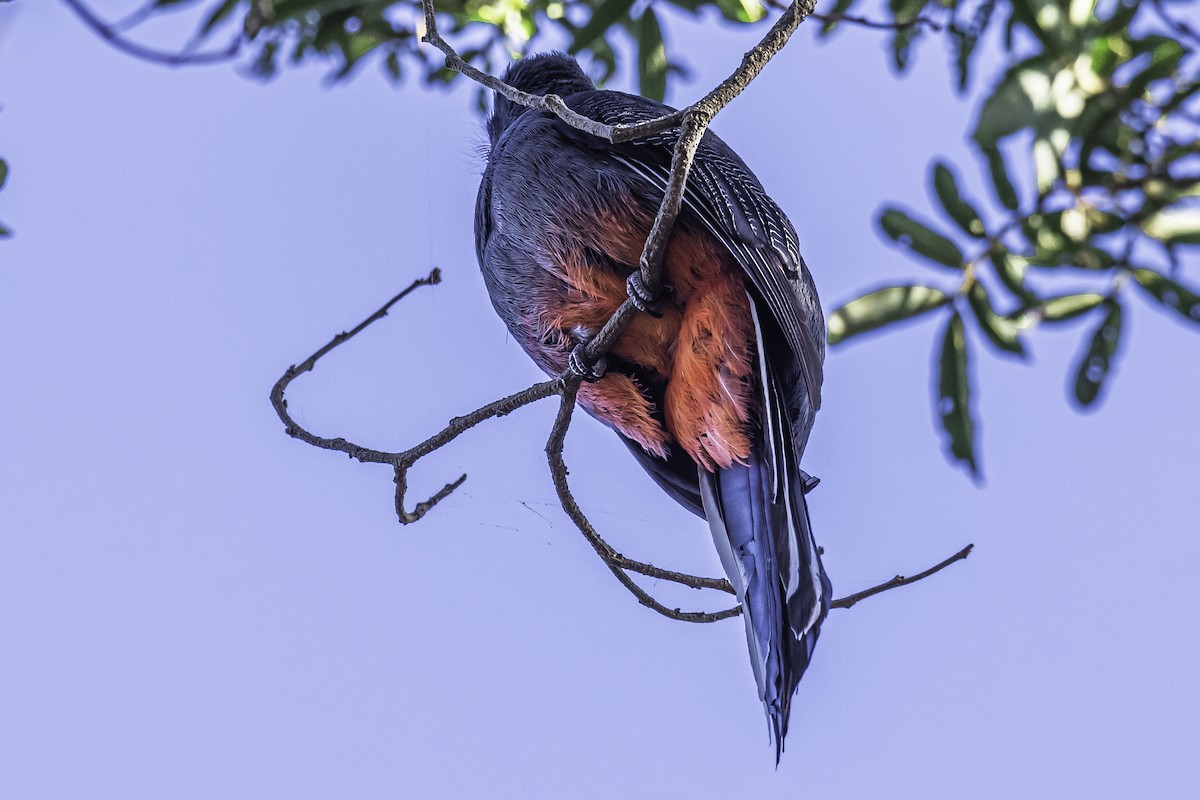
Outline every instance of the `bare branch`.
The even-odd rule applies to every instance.
[[[842,13],[822,13],[814,11],[809,16],[815,20],[828,24],[843,22],[873,29],[901,31],[920,26],[925,26],[936,32],[941,30],[942,26],[933,19],[919,16],[903,22],[881,22],[858,16]],[[776,10],[782,10],[787,8],[788,4],[779,0],[763,0],[766,6]]]
[[[801,22],[813,13],[816,0],[793,0],[780,17],[759,43],[745,53],[739,67],[724,81],[691,107],[708,113],[705,124],[738,95],[754,80],[766,65],[787,43]]]
[[[371,324],[386,316],[394,305],[420,287],[435,285],[440,282],[440,270],[435,268],[425,277],[416,280],[352,330],[339,334],[297,366],[290,366],[273,387],[270,395],[272,404],[290,436],[318,448],[342,452],[363,463],[380,463],[392,465],[395,471],[397,516],[402,523],[415,522],[465,481],[465,474],[443,486],[437,493],[417,505],[411,513],[404,506],[408,470],[421,458],[449,443],[471,428],[488,419],[503,416],[523,406],[561,391],[561,382],[557,380],[546,381],[482,407],[469,414],[452,419],[445,429],[404,452],[386,452],[364,447],[339,437],[331,439],[317,436],[299,425],[290,415],[285,396],[286,389],[297,376],[313,370],[320,359],[358,334]]]
[[[559,409],[545,447],[551,477],[562,508],[615,577],[642,604],[671,619],[702,624],[740,615],[740,605],[717,612],[686,612],[666,607],[633,581],[631,572],[689,587],[735,593],[728,580],[689,575],[630,559],[614,550],[595,530],[570,491],[563,448],[576,403],[581,376],[569,369],[556,378],[535,385],[452,420],[443,430],[407,451],[392,453],[368,449],[342,439],[322,439],[304,429],[289,415],[284,391],[295,377],[314,368],[318,360],[388,313],[391,307],[417,288],[438,283],[441,275],[436,268],[425,278],[419,279],[349,332],[340,333],[298,366],[289,367],[271,391],[272,403],[290,435],[313,446],[345,453],[362,462],[392,464],[395,473],[397,518],[403,523],[415,522],[465,481],[465,473],[407,512],[405,505],[408,471],[419,459],[444,446],[484,420],[499,417],[551,395],[560,395]],[[432,0],[422,0],[425,30],[421,38],[445,54],[446,65],[517,103],[551,112],[574,127],[613,142],[626,141],[679,126],[667,187],[640,259],[641,276],[648,291],[656,292],[660,284],[661,266],[670,233],[681,208],[688,175],[701,140],[715,115],[740,94],[784,45],[805,17],[812,13],[814,0],[794,0],[755,48],[746,53],[737,69],[723,82],[690,107],[637,125],[609,126],[575,113],[556,95],[539,96],[524,93],[464,62],[438,32]],[[584,356],[593,364],[603,357],[638,311],[632,300],[625,301],[587,345]],[[898,576],[888,583],[834,602],[833,607],[849,608],[863,598],[921,579],[966,556],[970,549],[910,580]]]
[[[221,50],[202,52],[191,52],[186,49],[179,52],[160,51],[129,40],[122,35],[122,30],[127,29],[141,20],[137,18],[132,24],[129,17],[114,24],[106,23],[80,0],[62,0],[90,29],[116,49],[143,60],[168,66],[180,66],[218,63],[235,59],[239,53],[243,42],[240,36],[234,38],[230,45]],[[145,13],[140,10],[134,16]]]
[[[438,285],[441,281],[441,269],[433,268],[427,277],[418,279],[387,301],[383,306],[362,322],[348,332],[339,333],[329,342],[310,356],[298,366],[291,367],[286,381],[281,381],[283,388],[292,379],[298,375],[312,370],[320,359],[345,342],[356,336],[373,323],[386,316],[392,307],[420,287]]]
[[[614,143],[629,141],[678,126],[685,115],[682,110],[647,122],[612,126],[597,121],[575,112],[557,95],[535,95],[520,91],[496,77],[486,74],[463,60],[450,44],[443,39],[438,31],[433,0],[422,0],[425,30],[420,40],[435,47],[445,55],[445,66],[502,95],[513,102],[532,108],[550,111],[573,127]]]
[[[557,379],[543,382],[488,404],[468,414],[453,418],[445,428],[417,445],[401,452],[387,452],[364,447],[342,438],[322,438],[308,431],[292,418],[287,408],[285,393],[291,382],[298,376],[313,369],[322,357],[351,339],[374,322],[386,316],[390,308],[413,291],[423,286],[431,286],[440,282],[440,270],[434,268],[427,277],[416,280],[377,311],[349,332],[340,333],[298,366],[290,366],[273,387],[270,396],[272,404],[288,435],[315,447],[344,453],[360,462],[390,464],[395,470],[397,516],[403,524],[415,522],[465,481],[465,474],[445,485],[430,498],[420,503],[410,513],[404,507],[408,470],[421,458],[448,444],[470,429],[488,419],[504,416],[524,406],[561,392],[563,380]]]
[[[911,577],[906,577],[899,575],[888,581],[871,588],[833,601],[829,607],[849,609],[862,600],[881,593],[922,580],[940,571],[958,561],[966,559],[973,550],[974,544],[969,544],[953,556],[926,570]]]
[[[120,18],[109,24],[109,29],[114,32],[124,32],[138,26],[152,16],[159,6],[157,0],[146,0],[143,4],[135,9],[125,16]]]
[[[640,603],[674,620],[699,623],[713,622],[742,613],[739,606],[715,613],[697,612],[683,612],[679,609],[670,609],[658,602],[639,586],[626,574],[625,570],[635,571],[646,575],[671,581],[695,588],[713,588],[732,593],[732,587],[723,579],[702,578],[655,568],[651,565],[635,562],[618,555],[599,535],[578,505],[569,488],[567,478],[569,472],[563,456],[563,447],[575,405],[576,394],[579,386],[579,378],[571,377],[564,388],[558,413],[545,448],[554,487],[564,510],[621,584],[636,596]]]
[[[815,0],[794,0],[759,43],[745,54],[739,67],[723,82],[698,101],[687,108],[643,123],[610,126],[574,112],[556,95],[539,96],[522,92],[494,77],[482,72],[464,61],[438,31],[433,0],[422,0],[425,30],[420,40],[439,49],[445,56],[445,67],[460,73],[516,103],[532,108],[550,111],[575,128],[615,143],[630,141],[679,126],[688,114],[694,114],[701,136],[712,118],[741,92],[758,75],[769,60],[782,49],[801,22],[812,14]]]
[[[451,420],[445,428],[417,445],[401,452],[389,452],[367,448],[342,438],[323,438],[312,433],[297,423],[288,411],[285,393],[292,381],[301,374],[312,371],[321,358],[353,338],[375,322],[385,317],[394,305],[420,287],[440,283],[440,271],[434,268],[427,277],[416,280],[350,331],[340,333],[298,365],[290,366],[272,388],[271,401],[288,435],[315,447],[344,453],[360,462],[389,464],[394,468],[396,488],[395,507],[399,522],[406,524],[417,521],[464,482],[465,474],[446,484],[437,492],[408,511],[405,507],[408,471],[418,460],[448,444],[471,428],[488,419],[504,416],[524,406],[553,395],[562,396],[558,416],[546,447],[552,474],[563,507],[614,575],[645,605],[673,619],[694,622],[712,622],[741,612],[736,608],[713,614],[670,609],[657,602],[626,575],[628,571],[698,589],[715,589],[729,593],[733,591],[727,580],[689,575],[633,560],[617,552],[598,534],[579,508],[566,484],[567,469],[562,456],[562,446],[574,407],[580,378],[570,373],[539,383]]]
[[[559,409],[545,448],[551,475],[560,504],[614,576],[643,605],[671,619],[696,623],[711,623],[741,614],[740,605],[717,612],[686,612],[663,605],[633,581],[630,572],[696,589],[712,589],[731,594],[735,592],[727,580],[686,574],[631,559],[617,552],[602,538],[579,507],[569,488],[563,446],[576,403],[580,378],[569,372],[488,404],[462,416],[453,418],[445,428],[417,445],[402,452],[388,452],[366,448],[340,437],[331,439],[319,437],[299,425],[289,414],[285,393],[291,382],[302,373],[313,371],[319,360],[388,314],[393,306],[419,288],[440,283],[440,270],[435,268],[426,277],[415,280],[352,330],[338,334],[298,365],[289,367],[270,391],[272,404],[290,436],[318,448],[341,452],[363,463],[381,463],[393,466],[396,486],[395,503],[398,520],[405,524],[417,521],[467,479],[465,474],[450,482],[427,499],[417,504],[411,512],[405,508],[408,471],[419,459],[444,446],[487,419],[504,416],[524,406],[553,395],[560,395]],[[864,598],[921,580],[966,557],[973,547],[969,546],[951,558],[911,578],[897,576],[886,583],[832,602],[830,608],[849,608]]]
[[[563,380],[559,378],[540,383],[484,406],[468,414],[452,419],[448,425],[432,437],[402,453],[390,454],[389,462],[394,464],[396,471],[396,504],[399,520],[405,524],[417,521],[441,499],[446,496],[465,480],[465,474],[455,481],[448,484],[433,497],[417,506],[412,513],[404,511],[404,495],[407,485],[406,472],[421,458],[448,444],[473,427],[486,420],[504,416],[520,408],[542,399],[562,392]]]

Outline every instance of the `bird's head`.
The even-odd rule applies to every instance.
[[[502,77],[504,81],[515,88],[527,93],[539,95],[554,94],[565,97],[575,93],[594,89],[595,85],[587,76],[574,58],[561,53],[553,52],[525,57],[511,64]],[[496,94],[493,113],[489,119],[487,127],[490,140],[494,144],[504,130],[516,120],[527,108]]]

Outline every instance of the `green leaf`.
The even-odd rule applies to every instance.
[[[344,63],[341,69],[336,73],[335,78],[341,78],[347,76],[365,55],[386,41],[374,32],[361,32],[345,36],[339,44],[343,54]]]
[[[1103,295],[1092,293],[1072,294],[1045,299],[1039,309],[1040,319],[1044,322],[1053,323],[1066,321],[1079,316],[1099,306],[1106,299]]]
[[[6,182],[9,169],[7,163],[4,159],[0,159],[0,188],[2,188]]]
[[[979,37],[977,33],[973,34],[968,31],[951,31],[953,45],[955,53],[955,66],[957,74],[956,89],[960,94],[966,91],[969,82],[970,74],[971,57],[978,43]]]
[[[1186,287],[1151,270],[1138,268],[1133,270],[1134,277],[1138,285],[1161,303],[1193,323],[1200,324],[1200,296]]]
[[[609,42],[604,39],[597,39],[590,49],[591,59],[594,66],[598,66],[602,69],[601,73],[597,78],[598,85],[602,86],[617,72],[617,59]]]
[[[608,31],[617,20],[627,15],[635,0],[603,0],[595,9],[587,23],[577,30],[568,49],[569,53],[576,54],[589,46]]]
[[[954,242],[895,208],[888,208],[881,215],[878,222],[883,232],[890,238],[917,253],[936,262],[953,268],[962,269],[964,260],[962,252]]]
[[[725,18],[731,21],[742,23],[750,23],[755,22],[763,18],[766,12],[764,7],[755,0],[715,0],[717,5]]]
[[[1087,216],[1076,208],[1063,211],[1031,214],[1024,222],[1024,234],[1034,245],[1035,249],[1028,261],[1033,265],[1046,267],[1069,266],[1100,270],[1111,269],[1117,261],[1113,255],[1094,244],[1089,238],[1091,233]]]
[[[1105,304],[1108,308],[1108,312],[1098,328],[1094,331],[1089,343],[1077,366],[1074,388],[1075,399],[1083,407],[1088,407],[1097,400],[1112,364],[1112,360],[1118,348],[1121,330],[1122,314],[1120,305],[1113,299],[1106,299]]]
[[[0,224],[0,238],[8,238],[12,236],[12,231],[8,228],[2,224]]]
[[[1027,260],[1004,249],[993,248],[987,255],[997,276],[1005,287],[1016,297],[1021,301],[1024,308],[1028,308],[1039,303],[1039,298],[1025,284],[1024,280],[1027,264]]]
[[[1170,76],[1185,53],[1183,47],[1175,40],[1161,36],[1148,36],[1132,43],[1134,53],[1138,55],[1150,53],[1150,62],[1127,82],[1125,89],[1132,96],[1140,96],[1153,81]]]
[[[273,77],[277,70],[277,55],[281,43],[277,40],[265,42],[248,66],[249,73],[255,77],[262,79],[267,79]]]
[[[385,67],[390,77],[395,81],[399,81],[402,76],[402,68],[398,53],[394,50],[389,52],[385,59]]]
[[[1012,14],[1013,19],[1028,29],[1034,36],[1038,38],[1047,51],[1056,50],[1059,44],[1056,37],[1051,34],[1049,29],[1039,24],[1037,12],[1043,4],[1034,0],[1011,0]]]
[[[1053,62],[1045,56],[1036,56],[1012,66],[981,106],[973,135],[976,142],[985,150],[996,148],[1000,140],[1025,128],[1035,126],[1040,114],[1053,108],[1053,97],[1051,91],[1051,79],[1055,70]]]
[[[652,7],[648,6],[637,21],[638,45],[639,89],[642,95],[654,100],[662,101],[665,95],[667,70],[667,59],[661,29],[656,15]]]
[[[949,303],[950,297],[936,288],[918,285],[906,285],[883,288],[851,301],[835,311],[830,317],[828,325],[828,340],[832,346],[854,336],[892,323],[917,316]]]
[[[979,214],[971,204],[963,199],[958,188],[956,177],[949,167],[941,162],[936,162],[933,174],[933,183],[937,197],[946,213],[963,231],[978,238],[984,238],[986,233],[984,226]]]
[[[839,23],[841,16],[848,12],[855,0],[838,0],[833,9],[827,14],[828,20],[823,25],[818,35],[821,37],[826,37],[836,28]]]
[[[999,349],[1022,357],[1026,355],[1024,346],[1018,336],[1019,323],[1014,320],[999,316],[992,307],[986,289],[981,282],[975,281],[967,294],[968,302],[981,329],[989,341]]]
[[[1141,223],[1141,227],[1148,235],[1169,245],[1188,244],[1193,245],[1200,244],[1200,208],[1190,208],[1168,207],[1153,214]]]
[[[968,354],[962,319],[958,313],[953,313],[949,319],[943,336],[939,358],[937,411],[943,429],[947,436],[947,447],[952,457],[968,466],[972,476],[978,478],[978,472],[974,449],[974,424],[970,411],[970,388],[968,370]]]
[[[1100,26],[1100,31],[1106,35],[1118,34],[1125,30],[1138,10],[1140,0],[1123,0],[1114,10],[1113,15]]]
[[[1092,44],[1091,55],[1091,69],[1094,74],[1105,81],[1109,80],[1116,69],[1131,53],[1128,43],[1122,35],[1097,37]]]
[[[1122,147],[1122,141],[1128,142],[1128,102],[1122,100],[1119,94],[1106,88],[1104,92],[1088,99],[1073,126],[1073,136],[1083,142],[1074,161],[1081,171],[1084,184],[1105,185],[1111,181],[1111,174],[1093,165],[1091,156],[1098,147],[1124,160],[1126,147]]]
[[[922,34],[920,26],[896,27],[893,34],[892,43],[893,64],[896,72],[903,72],[908,66],[910,49],[912,45]],[[893,19],[897,26],[907,23],[919,16],[929,0],[890,0],[889,5],[892,12]]]
[[[200,31],[200,37],[207,36],[212,30],[229,16],[239,4],[242,0],[226,0],[216,7],[201,26]]]
[[[1019,207],[1019,198],[1015,189],[1008,176],[1004,156],[998,147],[982,148],[987,160],[993,186],[997,197],[1005,208],[1016,211]]]

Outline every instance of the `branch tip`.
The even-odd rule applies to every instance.
[[[955,554],[934,566],[911,577],[906,577],[899,575],[888,581],[865,590],[835,600],[830,603],[830,608],[838,608],[849,609],[862,600],[875,595],[903,586],[918,582],[939,572],[957,561],[965,560],[973,550],[974,543],[968,545]]]
[[[188,46],[177,52],[166,52],[147,47],[125,38],[122,32],[139,24],[147,14],[141,15],[137,12],[113,24],[106,23],[80,0],[62,0],[80,19],[94,33],[113,47],[141,60],[168,66],[181,66],[220,63],[234,59],[239,55],[242,43],[242,37],[237,35],[225,49],[203,52],[191,52]]]

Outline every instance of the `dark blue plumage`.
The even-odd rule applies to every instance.
[[[810,660],[831,595],[811,531],[800,464],[820,399],[825,333],[819,302],[791,224],[736,153],[710,132],[699,147],[664,269],[676,292],[664,300],[665,319],[636,321],[610,354],[607,376],[581,389],[581,405],[620,434],[640,464],[673,499],[707,519],[724,568],[742,603],[753,669],[779,754],[787,731],[792,695]],[[676,131],[616,146],[571,128],[547,112],[530,111],[499,96],[487,127],[491,146],[476,209],[476,244],[483,275],[495,308],[524,349],[548,373],[562,371],[571,348],[594,333],[621,295],[665,186]],[[639,96],[596,90],[572,58],[550,53],[517,61],[505,75],[507,83],[533,94],[558,93],[576,111],[606,123],[637,122],[673,110]]]

